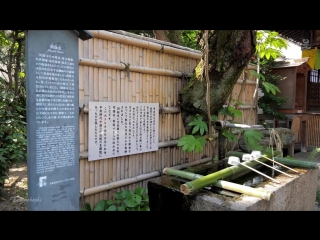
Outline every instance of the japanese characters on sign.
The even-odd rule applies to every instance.
[[[27,144],[28,166],[28,197],[35,199],[41,199],[41,201],[35,202],[28,202],[28,210],[79,210],[79,115],[78,46],[78,36],[71,30],[26,30],[26,66],[27,78],[26,82],[27,108]]]
[[[89,154],[88,159],[89,161],[134,154],[158,150],[158,133],[159,103],[134,103],[112,102],[89,102]]]

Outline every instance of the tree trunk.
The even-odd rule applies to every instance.
[[[218,115],[219,110],[222,108],[232,91],[239,77],[248,64],[255,51],[255,47],[256,43],[254,30],[209,30],[208,43],[209,47],[208,62],[208,68],[210,83],[210,110],[212,115]],[[204,121],[208,123],[206,96],[206,84],[204,68],[204,53],[203,56],[196,68],[187,86],[182,89],[179,93],[179,100],[182,114],[182,118],[185,126],[186,134],[191,134],[191,127],[187,126],[191,121],[193,117],[197,114],[201,115]],[[203,36],[205,30],[200,30],[198,34],[198,43],[203,53],[205,46]]]
[[[182,41],[180,35],[181,30],[153,30],[154,35],[156,39],[169,42],[175,44],[182,45]]]

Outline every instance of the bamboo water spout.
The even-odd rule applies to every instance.
[[[268,201],[274,196],[274,192],[266,191],[261,189],[257,189],[242,185],[221,180],[219,180],[215,183],[211,185],[221,188],[229,190],[245,194],[245,195],[257,197]],[[191,180],[198,179],[202,177],[203,177],[203,175],[195,174],[196,173],[187,172],[170,168],[166,168],[163,170],[163,174],[172,175],[178,176],[184,178]]]
[[[225,168],[219,171],[213,173],[194,180],[181,185],[180,188],[181,192],[187,195],[192,192],[200,189],[206,187],[215,183],[219,180],[225,179],[236,175],[248,169],[246,167],[242,165],[237,165],[239,166],[233,166]],[[252,168],[259,165],[259,163],[255,162],[244,162],[243,164]],[[264,159],[260,161],[268,161]]]

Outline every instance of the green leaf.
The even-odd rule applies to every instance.
[[[117,208],[117,211],[125,211],[127,209],[123,206],[121,206]]]
[[[91,211],[91,207],[90,204],[86,203],[83,208],[83,211]]]
[[[141,211],[150,211],[150,210],[149,206],[145,206],[141,208]]]
[[[108,207],[105,211],[117,211],[117,207],[114,205],[112,205]]]
[[[193,128],[192,133],[193,134],[194,134],[199,130],[200,126],[198,125],[197,125]]]
[[[194,134],[198,131],[200,130],[200,134],[202,135],[205,133],[203,132],[208,132],[208,128],[206,123],[202,121],[202,117],[200,116],[196,116],[198,117],[195,117],[193,121],[188,124],[188,126],[195,126],[192,131],[192,134]]]
[[[149,196],[147,195],[143,195],[142,197],[144,201],[150,202],[149,201]]]
[[[134,194],[127,190],[123,190],[115,194],[115,199],[124,199],[128,197],[130,197],[130,195]]]
[[[211,115],[211,120],[212,122],[216,122],[218,120],[218,116],[214,115]]]
[[[229,140],[227,141],[231,141],[238,142],[238,140],[236,136],[231,132],[227,131],[223,131],[222,134]]]
[[[98,202],[94,208],[94,211],[105,211],[105,210],[108,206],[107,202],[106,200],[102,200]]]
[[[272,92],[273,95],[276,95],[276,92],[280,92],[280,89],[276,86],[273,84],[268,82],[264,82],[263,85],[265,88],[267,92],[267,93]]]
[[[134,207],[138,205],[138,204],[135,200],[134,198],[128,198],[130,199],[126,199],[123,201],[126,206],[129,207]]]
[[[144,189],[146,188],[136,188],[134,192],[136,193],[134,194],[141,195],[139,196],[143,195],[143,192],[144,194],[146,190]]]
[[[244,131],[244,140],[247,147],[252,150],[261,150],[263,148],[259,143],[260,140],[261,142],[262,133],[258,131],[253,129],[249,129]]]
[[[203,145],[204,145],[206,141],[200,136],[196,136],[196,137],[192,135],[184,135],[184,136],[179,139],[178,138],[178,142],[177,146],[182,146],[182,150],[188,152],[190,152],[194,150],[195,148],[196,152],[197,153],[203,150]]]

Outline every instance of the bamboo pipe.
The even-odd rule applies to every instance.
[[[207,158],[206,158],[191,162],[175,166],[169,168],[174,169],[178,169],[176,170],[182,169],[193,166],[202,164],[206,163],[213,160],[212,159],[211,157]]]
[[[166,69],[154,68],[131,65],[128,66],[128,70],[125,65],[122,63],[98,60],[96,59],[91,59],[79,58],[79,65],[96,67],[103,68],[121,70],[125,71],[129,70],[132,72],[142,73],[146,74],[159,75],[174,77],[180,77],[184,76],[189,77],[193,74],[190,73],[183,73],[178,71],[174,71]]]
[[[148,49],[161,52],[175,55],[183,57],[191,58],[199,60],[202,56],[201,52],[188,51],[168,46],[163,46],[167,43],[165,41],[161,44],[139,39],[114,33],[108,31],[98,30],[89,30],[92,35],[96,38],[105,39],[111,41],[113,41],[119,43],[131,45]]]
[[[139,39],[157,43],[162,44],[173,47],[188,51],[201,54],[201,51],[192,49],[168,42],[165,42],[160,40],[147,37],[140,35],[139,35],[132,33],[120,30],[108,30],[108,31],[122,35]]]
[[[269,201],[274,195],[274,193],[260,189],[257,189],[242,185],[229,182],[227,181],[219,180],[215,183],[211,185],[221,188],[233,191],[247,195],[257,197]],[[178,176],[184,178],[191,180],[197,179],[203,177],[203,175],[187,172],[170,168],[166,168],[163,170],[163,174],[172,175]]]
[[[180,107],[161,107],[163,108],[159,108],[159,112],[161,113],[168,114],[174,114],[182,112],[180,111]],[[84,114],[88,114],[89,112],[89,108],[85,107],[84,106],[83,111]],[[247,109],[251,107],[248,105],[244,105],[238,108],[241,109]]]
[[[170,140],[168,141],[158,142],[158,148],[171,147],[176,147],[178,143],[178,140]],[[79,153],[79,159],[84,159],[88,158],[88,151],[84,151]],[[218,137],[218,134],[216,133],[212,135],[212,139],[213,137],[214,139]],[[237,130],[233,130],[235,131],[231,131],[235,134],[239,133],[239,131]],[[208,136],[203,136],[206,137]]]
[[[187,195],[192,192],[213,184],[217,182],[218,180],[234,176],[235,175],[242,172],[247,169],[246,167],[241,165],[239,165],[235,166],[229,167],[213,173],[205,176],[201,178],[197,179],[194,180],[181,185],[180,188],[181,192]],[[243,164],[250,167],[254,167],[258,165],[260,165],[256,162],[247,162],[243,163]],[[267,160],[262,160],[265,161]]]
[[[105,191],[116,188],[131,184],[137,182],[141,181],[155,177],[159,176],[161,174],[157,171],[156,171],[149,173],[136,176],[137,177],[129,178],[125,179],[110,183],[94,187],[93,187],[83,190],[80,191],[80,194],[84,194],[82,195],[87,196],[91,195]]]
[[[294,167],[300,167],[310,169],[315,169],[320,167],[320,163],[306,161],[287,159],[278,157],[274,157],[275,160],[280,163],[283,164]],[[226,155],[231,156],[236,156],[240,158],[242,158],[242,155],[246,153],[231,151]],[[261,159],[259,160],[265,162],[265,159]],[[265,156],[268,158],[268,156],[264,155]]]
[[[109,190],[115,188],[121,187],[127,185],[141,181],[155,177],[160,176],[160,172],[159,171],[155,171],[150,173],[139,175],[135,177],[121,180],[117,181],[111,183],[85,189],[80,191],[80,194],[83,194],[83,196],[87,196]],[[206,159],[202,159],[188,163],[176,166],[175,165],[176,168],[183,167],[183,168],[196,165],[201,163],[205,163],[211,160],[211,158],[204,158]]]

